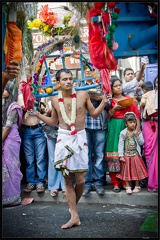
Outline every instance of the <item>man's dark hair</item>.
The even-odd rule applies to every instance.
[[[142,84],[141,88],[145,90],[149,91],[153,90],[153,85],[151,81],[146,81]]]
[[[134,72],[132,68],[125,68],[124,72],[123,73],[124,77],[127,71],[133,71],[134,74]]]
[[[55,75],[56,81],[60,81],[61,73],[64,72],[72,75],[73,76],[72,72],[68,69],[61,69],[57,71]]]

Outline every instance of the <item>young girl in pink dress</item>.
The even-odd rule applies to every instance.
[[[127,194],[138,193],[141,191],[141,187],[139,185],[140,180],[145,179],[148,175],[147,170],[143,160],[141,156],[141,147],[144,143],[144,140],[141,132],[138,132],[135,130],[136,126],[136,115],[132,112],[127,112],[124,116],[124,121],[127,128],[126,128],[120,132],[118,148],[118,151],[120,159],[121,167],[121,171],[115,176],[125,181],[126,183],[126,192]],[[133,190],[133,192],[130,186],[129,181],[133,181],[131,180],[135,181],[135,186]]]

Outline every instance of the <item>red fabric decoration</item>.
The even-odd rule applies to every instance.
[[[102,16],[105,27],[107,23],[108,25],[110,21],[109,17],[109,14],[107,13],[103,13],[101,14]]]
[[[98,69],[102,69],[106,68],[109,70],[116,70],[117,68],[117,64],[116,60],[113,55],[112,51],[107,47],[106,43],[106,39],[103,37],[102,32],[97,23],[93,24],[89,23],[89,49],[91,61],[96,68]]]
[[[22,82],[21,86],[21,90],[23,97],[24,105],[26,110],[29,110],[34,108],[34,96],[32,92],[32,88],[27,82],[23,81]]]
[[[109,72],[108,69],[102,69],[101,68],[100,73],[102,80],[102,89],[105,94],[110,93],[111,93],[110,78]]]
[[[8,22],[7,24],[5,37],[4,41],[4,45],[5,61],[5,65],[8,66],[11,60],[15,60],[19,62],[21,61],[22,57],[22,33],[20,29],[16,26],[16,22]]]
[[[89,23],[89,46],[90,58],[93,65],[98,69],[103,69],[105,68],[109,70],[116,70],[117,68],[117,63],[112,52],[108,47],[106,43],[106,39],[104,36],[104,31],[102,26],[101,26],[97,23],[92,23],[90,19],[94,16],[95,16],[96,11],[97,13],[96,9],[91,9],[88,11]],[[108,12],[103,15],[104,17],[105,15],[105,21],[109,23],[109,14]]]
[[[100,15],[101,15],[102,12],[101,9],[96,8],[98,9],[93,9],[93,8],[89,10],[91,16],[94,17]],[[90,19],[89,17],[89,21],[90,23]]]

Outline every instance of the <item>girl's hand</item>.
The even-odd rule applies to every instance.
[[[137,136],[139,135],[137,130],[135,130],[134,132],[133,130],[133,134],[135,137],[139,137]]]
[[[126,162],[125,161],[124,157],[120,157],[120,161]]]
[[[124,107],[123,107],[118,104],[117,103],[114,107],[115,110],[120,110],[126,108]]]

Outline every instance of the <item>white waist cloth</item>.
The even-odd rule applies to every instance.
[[[59,128],[58,130],[58,134],[56,146],[55,151],[55,156],[54,165],[57,170],[61,170],[64,177],[69,174],[69,172],[73,173],[78,172],[86,172],[88,168],[88,149],[86,133],[85,129],[82,130],[77,132],[77,134],[73,135],[71,135],[71,131],[70,130],[66,130]]]

